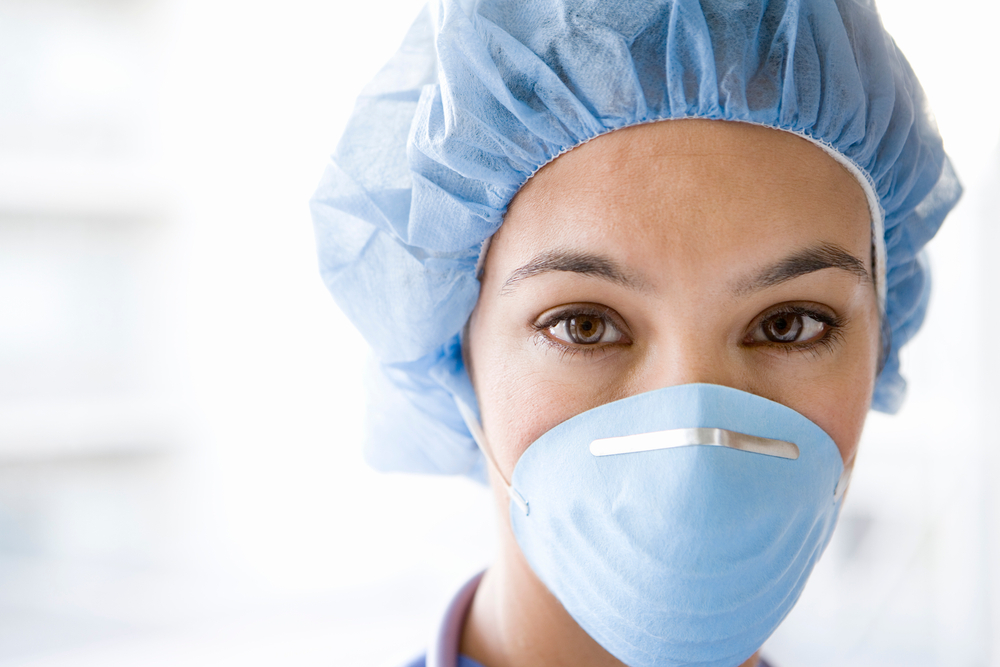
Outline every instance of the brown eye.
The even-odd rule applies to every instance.
[[[793,343],[810,342],[822,337],[827,328],[827,324],[807,314],[792,312],[780,312],[763,319],[750,337],[752,342]]]
[[[585,315],[579,317],[575,317],[569,320],[567,329],[574,342],[583,344],[587,344],[599,342],[605,329],[605,324],[601,319]]]
[[[622,340],[623,335],[608,318],[602,316],[589,314],[574,314],[559,320],[548,327],[549,334],[554,338],[567,343],[581,345],[594,345],[600,343],[615,343]]]
[[[802,329],[802,317],[798,315],[781,314],[763,322],[764,333],[769,340],[776,342],[794,342],[797,338]]]

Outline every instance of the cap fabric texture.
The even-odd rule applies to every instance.
[[[821,146],[853,172],[869,197],[888,355],[874,391],[873,408],[896,412],[906,392],[897,354],[923,322],[930,288],[928,268],[921,252],[961,193],[916,76],[882,26],[871,0],[432,0],[413,25],[397,53],[360,95],[348,126],[311,202],[322,276],[340,306],[370,343],[376,358],[370,376],[367,460],[378,469],[464,474],[483,479],[484,462],[455,405],[456,397],[475,407],[475,397],[461,358],[459,336],[478,298],[477,261],[484,244],[501,225],[508,203],[532,174],[555,157],[594,137],[627,126],[667,119],[698,118],[748,122],[793,132]]]

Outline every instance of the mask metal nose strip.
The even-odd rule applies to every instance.
[[[593,456],[604,456],[633,453],[698,445],[720,446],[765,455],[794,460],[799,457],[799,448],[794,443],[744,434],[724,429],[700,427],[696,428],[684,428],[592,440],[589,450]]]

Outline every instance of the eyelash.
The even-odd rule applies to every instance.
[[[632,344],[628,330],[610,308],[595,306],[576,305],[567,307],[533,323],[532,328],[535,332],[535,342],[548,345],[560,352],[561,357],[569,355],[583,355],[588,358],[600,352],[606,352],[608,347],[615,347]],[[626,341],[600,345],[572,345],[564,343],[548,335],[547,330],[562,322],[578,317],[592,317],[606,319],[625,337]]]
[[[744,338],[744,344],[748,347],[766,347],[786,354],[791,354],[797,352],[818,354],[817,348],[821,347],[828,350],[832,349],[843,340],[843,333],[842,328],[845,323],[844,318],[828,313],[816,308],[791,304],[781,304],[755,319]],[[803,343],[787,342],[789,343],[748,341],[749,337],[765,322],[772,318],[788,314],[809,317],[827,326],[826,330],[821,337],[815,340]]]
[[[788,355],[794,353],[807,353],[818,354],[818,348],[832,349],[843,340],[844,319],[815,308],[791,304],[781,304],[755,319],[743,339],[743,344],[749,347],[765,347]],[[627,345],[631,345],[628,330],[610,308],[593,306],[573,306],[558,311],[543,319],[538,320],[531,325],[535,333],[535,342],[548,345],[560,352],[561,357],[583,354],[586,358],[600,352],[605,352],[607,347]],[[548,329],[576,317],[590,317],[603,318],[611,322],[626,338],[626,342],[620,342],[607,345],[569,345],[551,337],[546,333]],[[789,314],[811,318],[825,325],[827,329],[820,338],[804,343],[789,343],[748,341],[747,339],[766,321],[777,316]]]

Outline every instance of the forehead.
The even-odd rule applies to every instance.
[[[788,132],[741,123],[703,120],[673,120],[631,127],[605,134],[560,156],[534,175],[511,202],[503,225],[490,250],[490,263],[500,270],[508,269],[541,251],[556,249],[600,250],[638,267],[671,258],[670,270],[728,267],[782,255],[822,243],[841,246],[870,264],[870,218],[866,197],[856,178],[819,147]]]

